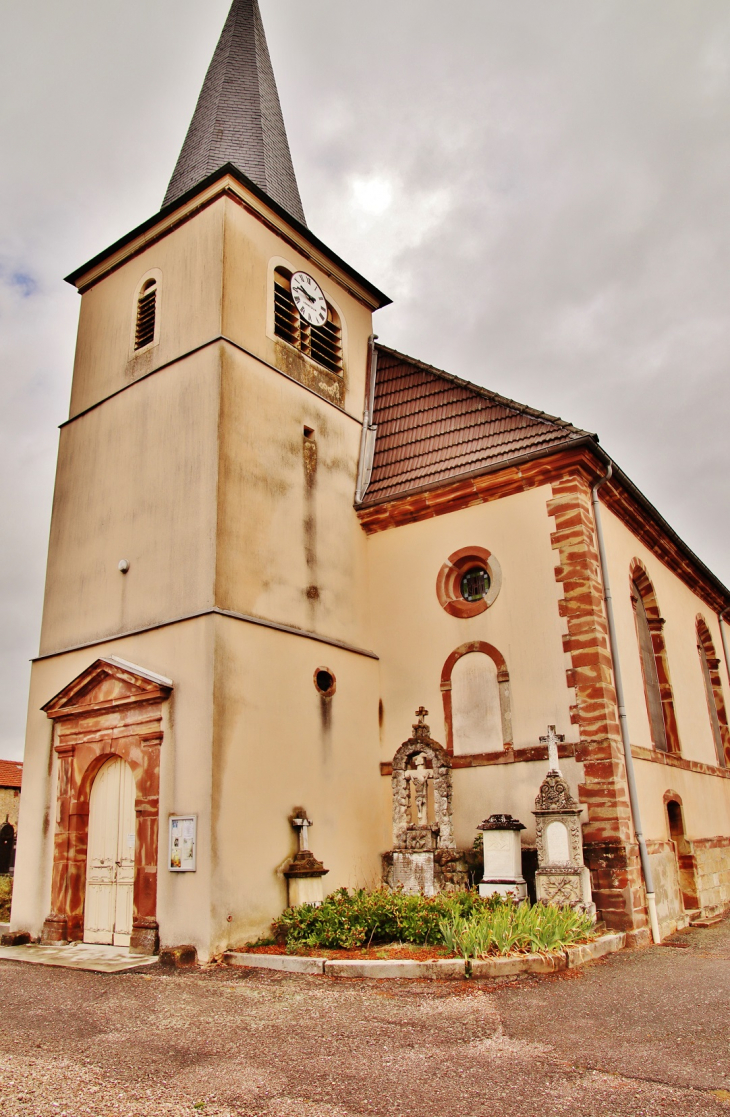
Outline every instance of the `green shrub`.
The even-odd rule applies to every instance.
[[[0,922],[8,922],[10,918],[10,912],[12,896],[13,878],[7,874],[0,876]]]
[[[466,958],[518,950],[525,952],[557,949],[570,943],[590,937],[593,925],[590,918],[569,908],[521,905],[496,897],[483,899],[474,891],[464,891],[427,897],[382,888],[373,891],[340,889],[332,894],[319,906],[306,905],[286,910],[273,926],[274,933],[292,951],[302,948],[356,948],[392,942],[402,942],[417,945],[446,945],[449,950]]]
[[[488,902],[480,899],[477,894],[467,891],[430,897],[406,894],[382,888],[373,891],[340,889],[325,899],[321,906],[304,905],[286,910],[274,924],[274,934],[285,939],[287,946],[293,949],[299,947],[354,948],[389,942],[406,942],[416,945],[438,945],[443,943],[439,924],[453,915],[468,915]]]

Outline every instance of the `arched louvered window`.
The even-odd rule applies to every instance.
[[[661,616],[653,586],[640,560],[633,560],[631,577],[631,595],[634,612],[646,702],[652,741],[656,749],[677,754],[681,751],[663,630],[665,621]]]
[[[137,300],[134,350],[138,351],[150,345],[155,339],[157,308],[158,284],[156,279],[152,278],[144,282]]]
[[[726,766],[730,757],[730,734],[719,668],[720,665],[708,627],[701,615],[697,620],[696,625],[698,650],[705,688],[708,710],[717,759],[720,766]]]
[[[291,286],[292,272],[279,266],[274,273],[274,330],[275,334],[330,371],[341,375],[343,366],[342,347],[342,333],[339,317],[334,309],[327,302],[327,319],[322,326],[310,325],[299,313],[292,297]]]

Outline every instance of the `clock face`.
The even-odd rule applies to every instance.
[[[317,282],[307,273],[299,271],[293,274],[291,280],[291,291],[293,300],[301,316],[311,325],[319,327],[323,326],[328,317],[327,304],[323,293]]]

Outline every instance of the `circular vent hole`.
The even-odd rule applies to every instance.
[[[320,668],[315,673],[315,685],[318,691],[322,694],[329,697],[334,693],[335,687],[335,677],[327,668]]]

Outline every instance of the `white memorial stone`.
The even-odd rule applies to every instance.
[[[511,896],[519,901],[524,900],[527,895],[527,886],[522,874],[521,832],[525,827],[511,816],[494,814],[477,828],[483,832],[484,868],[483,880],[479,885],[479,892],[482,897],[489,897],[496,893],[503,896]]]
[[[571,860],[568,831],[562,821],[551,821],[546,828],[547,861],[551,864],[568,864]]]

